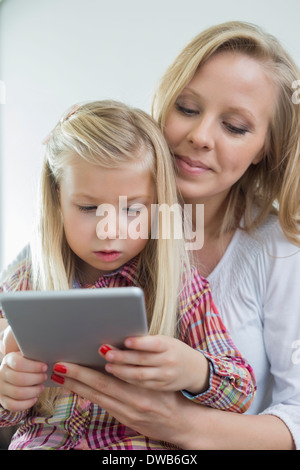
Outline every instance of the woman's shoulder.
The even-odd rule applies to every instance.
[[[244,250],[245,256],[255,258],[260,255],[272,259],[284,257],[289,257],[298,254],[300,251],[300,245],[298,246],[287,238],[283,231],[278,218],[276,215],[269,215],[263,223],[254,230],[249,233],[243,230],[239,230],[239,236],[236,237],[236,248],[239,247]]]
[[[257,283],[261,284],[262,280],[266,281],[273,271],[273,277],[279,273],[281,269],[293,269],[293,266],[300,270],[300,248],[287,239],[283,232],[278,219],[277,215],[270,215],[259,227],[250,232],[240,229],[236,231],[232,240],[221,260],[214,270],[208,277],[212,290],[214,296],[226,298],[242,286],[249,288],[253,284],[254,290],[258,288]]]

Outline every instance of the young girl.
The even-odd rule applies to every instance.
[[[139,338],[129,338],[125,344],[129,349],[125,351],[112,350],[105,344],[100,351],[109,358],[107,370],[124,381],[148,389],[166,391],[181,391],[185,398],[198,403],[226,410],[242,412],[248,408],[254,395],[255,385],[252,370],[233,345],[214,307],[207,282],[194,270],[190,269],[183,238],[167,237],[151,237],[151,206],[165,204],[170,207],[177,203],[172,161],[166,144],[156,124],[144,113],[115,102],[93,102],[76,107],[62,118],[48,139],[44,166],[42,172],[40,208],[36,238],[31,247],[31,252],[18,268],[3,284],[2,290],[55,290],[73,288],[101,288],[136,285],[144,289],[147,309],[150,335]],[[140,434],[119,422],[104,409],[74,393],[58,388],[43,389],[47,365],[23,358],[18,352],[9,352],[4,340],[2,346],[5,355],[0,370],[0,426],[21,425],[11,441],[10,449],[162,449],[165,444]],[[100,224],[99,208],[108,205],[116,210],[117,218],[116,224]],[[67,366],[59,364],[50,373],[55,384],[63,384]],[[142,233],[148,226],[147,237],[132,237],[129,233],[130,224],[137,219]]]

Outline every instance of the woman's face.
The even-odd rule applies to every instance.
[[[259,62],[245,55],[232,52],[226,52],[213,56],[196,72],[193,78],[178,97],[166,120],[165,135],[175,155],[178,170],[177,183],[186,202],[207,202],[212,199],[224,201],[232,185],[241,178],[249,166],[257,164],[264,157],[264,144],[276,102],[276,87]]]

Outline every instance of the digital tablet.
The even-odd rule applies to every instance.
[[[78,289],[46,292],[40,291],[23,291],[0,294],[0,300],[4,315],[11,327],[21,352],[27,358],[45,362],[49,365],[48,375],[50,375],[54,364],[60,361],[71,362],[102,371],[106,361],[98,354],[99,347],[103,344],[109,344],[119,348],[124,348],[124,341],[127,337],[147,334],[147,322],[143,291],[137,287],[118,287],[116,288],[90,289]],[[47,386],[56,386],[48,377]]]

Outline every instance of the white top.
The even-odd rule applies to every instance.
[[[212,289],[213,299],[236,346],[254,369],[257,380],[257,394],[247,414],[269,414],[276,415],[284,421],[293,436],[297,449],[300,449],[300,269],[300,249],[285,239],[276,216],[270,216],[267,221],[259,228],[254,237],[241,230],[237,230],[223,257],[212,273],[208,277]]]

